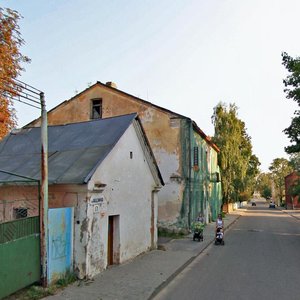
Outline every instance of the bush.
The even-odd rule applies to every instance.
[[[205,225],[203,223],[199,222],[195,221],[197,222],[193,222],[191,226],[192,230],[195,231],[202,231],[204,229]]]

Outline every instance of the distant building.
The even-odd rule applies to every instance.
[[[285,198],[287,210],[288,209],[300,208],[299,196],[292,196],[291,193],[291,189],[297,184],[299,184],[300,177],[298,172],[295,171],[285,177]]]

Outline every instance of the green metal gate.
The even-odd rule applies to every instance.
[[[40,281],[41,270],[40,255],[40,220],[39,213],[40,185],[38,180],[16,174],[2,170],[0,170],[1,177],[0,186],[0,299],[9,295],[35,282]]]
[[[40,280],[40,246],[39,223],[39,216],[16,220],[0,224],[0,299],[13,293],[35,282]]]

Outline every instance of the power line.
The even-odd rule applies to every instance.
[[[43,94],[43,92],[34,87],[16,79],[15,79],[10,82],[6,80],[5,82],[4,80],[4,87],[2,93],[3,96],[8,98],[22,103],[41,110],[41,106],[37,106],[37,105],[41,105],[40,98],[41,100],[41,94]]]

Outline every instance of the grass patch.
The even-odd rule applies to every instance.
[[[178,239],[183,238],[186,234],[185,232],[181,231],[170,230],[162,228],[158,230],[158,236],[161,237],[166,237],[174,239]]]
[[[54,283],[48,287],[46,288],[41,287],[43,286],[37,285],[33,285],[29,287],[19,291],[12,295],[11,295],[4,299],[5,300],[36,300],[49,296],[56,294],[57,292],[70,284],[71,284],[77,280],[77,278],[75,274],[70,272],[68,272],[62,276]]]
[[[56,281],[55,285],[59,287],[65,287],[74,282],[78,279],[77,278],[75,274],[70,272],[67,272],[65,275]]]
[[[56,290],[55,286],[51,286],[47,288],[44,288],[40,286],[31,286],[27,291],[25,294],[23,299],[26,300],[37,300],[43,298],[47,296],[54,295],[56,291]]]

